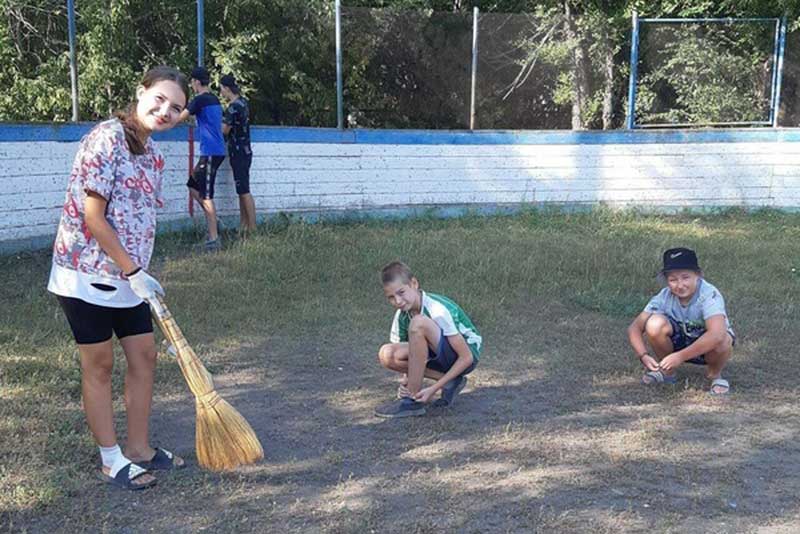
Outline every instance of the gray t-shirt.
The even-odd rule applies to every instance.
[[[706,331],[705,322],[708,318],[717,315],[725,316],[726,329],[734,336],[727,314],[723,296],[716,287],[703,279],[699,279],[696,291],[689,303],[684,307],[679,300],[666,286],[649,301],[644,310],[645,312],[662,314],[670,317],[682,327],[688,338],[693,339],[699,338]]]

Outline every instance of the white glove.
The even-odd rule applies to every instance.
[[[164,296],[164,290],[157,280],[143,270],[141,269],[134,274],[128,277],[131,289],[136,295],[146,301],[154,299],[157,294]]]

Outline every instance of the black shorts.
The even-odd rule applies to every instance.
[[[198,191],[202,199],[214,199],[214,188],[217,170],[224,160],[226,156],[200,156],[199,160],[187,182],[187,186]]]
[[[137,306],[129,308],[113,308],[91,304],[76,298],[56,296],[69,322],[74,338],[78,344],[92,344],[110,340],[114,332],[119,340],[129,336],[154,332],[149,305],[144,302]]]
[[[252,162],[252,153],[230,153],[230,162],[233,173],[237,195],[242,195],[250,193],[250,175],[249,173]]]

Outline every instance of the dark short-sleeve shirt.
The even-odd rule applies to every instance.
[[[196,96],[192,99],[187,108],[190,114],[197,117],[198,136],[200,144],[200,155],[205,156],[226,156],[224,141],[221,128],[222,122],[222,106],[218,98],[212,94],[207,92]]]
[[[229,105],[224,114],[223,123],[229,125],[231,129],[228,134],[227,139],[228,150],[231,158],[245,154],[251,154],[250,128],[249,111],[249,104],[245,98],[240,97]]]

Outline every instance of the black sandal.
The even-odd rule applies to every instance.
[[[146,469],[153,470],[174,470],[181,469],[186,467],[186,463],[178,464],[175,462],[176,456],[168,450],[157,447],[154,456],[148,461],[141,461],[137,463]]]
[[[145,468],[132,462],[126,465],[121,469],[117,473],[114,477],[106,474],[101,471],[101,475],[102,479],[109,483],[117,486],[123,489],[135,491],[152,487],[156,485],[157,480],[155,479],[145,483],[135,483],[134,481],[142,476],[151,473]],[[134,474],[131,473],[132,465],[135,469]]]

